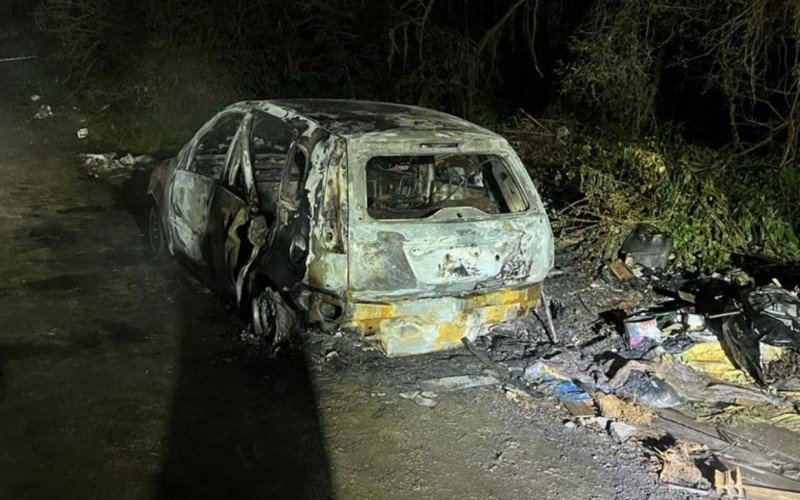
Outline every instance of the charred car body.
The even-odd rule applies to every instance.
[[[271,343],[285,340],[299,322],[307,321],[328,329],[352,329],[373,340],[390,356],[422,353],[458,346],[462,337],[475,338],[493,325],[521,318],[540,301],[540,284],[553,264],[553,236],[545,211],[523,164],[503,138],[472,123],[429,109],[385,103],[327,100],[278,100],[235,103],[212,118],[174,159],[153,171],[148,191],[153,203],[150,213],[150,241],[155,252],[169,252],[250,315],[255,332]]]

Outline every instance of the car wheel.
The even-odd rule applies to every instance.
[[[267,347],[273,347],[284,343],[290,340],[295,333],[296,317],[295,313],[277,292],[269,288],[252,300],[252,318],[253,330],[263,341]]]
[[[148,237],[151,251],[156,256],[163,256],[166,252],[166,246],[165,235],[159,210],[155,203],[152,203],[149,211],[148,222]]]

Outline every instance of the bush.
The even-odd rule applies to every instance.
[[[556,200],[551,219],[561,245],[576,247],[584,257],[614,258],[623,240],[636,224],[650,224],[672,235],[675,240],[675,267],[690,270],[712,270],[728,265],[731,252],[756,252],[781,259],[800,260],[800,245],[791,224],[791,214],[785,211],[787,191],[800,192],[796,176],[792,188],[781,183],[789,177],[778,178],[767,173],[775,171],[774,165],[744,159],[664,135],[636,139],[616,137],[596,129],[587,130],[555,121],[534,121],[526,119],[519,122],[511,134],[515,146],[546,195]]]

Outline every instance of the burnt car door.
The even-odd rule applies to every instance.
[[[206,234],[211,261],[211,266],[215,285],[219,292],[231,299],[235,298],[235,287],[237,264],[241,259],[241,252],[248,241],[246,227],[255,211],[249,201],[252,196],[245,181],[243,138],[247,131],[250,119],[248,115],[237,132],[231,145],[231,152],[222,176],[217,185],[211,203],[206,229]],[[257,198],[251,202],[257,207]]]
[[[270,239],[270,247],[261,264],[273,286],[279,289],[290,287],[301,281],[306,272],[306,259],[309,247],[310,217],[310,206],[305,186],[309,165],[309,153],[301,138],[293,141],[287,156],[280,185],[275,224]]]
[[[173,247],[176,255],[186,261],[204,278],[208,278],[210,269],[209,253],[206,244],[206,229],[211,200],[233,151],[232,144],[241,124],[244,114],[240,112],[229,112],[218,115],[201,130],[193,145],[185,163],[178,166],[170,188],[169,222],[173,237]]]
[[[215,193],[210,212],[208,233],[216,282],[223,293],[239,304],[242,298],[245,279],[256,258],[267,244],[268,229],[274,226],[281,176],[292,139],[292,130],[279,118],[257,110],[246,117],[232,147],[232,155],[227,167],[226,172]]]

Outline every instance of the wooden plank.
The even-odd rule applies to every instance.
[[[609,264],[608,266],[617,279],[623,282],[628,281],[634,278],[634,276],[630,270],[622,260],[618,259]]]
[[[732,498],[742,498],[758,500],[800,500],[800,492],[791,490],[787,490],[777,486],[762,486],[753,484],[749,484],[738,465],[735,470],[715,471],[714,483],[714,487],[718,494],[728,496]]]
[[[565,402],[563,401],[561,402],[564,406],[570,413],[574,417],[581,418],[585,418],[592,417],[596,415],[596,411],[594,406],[591,401],[583,402]]]

